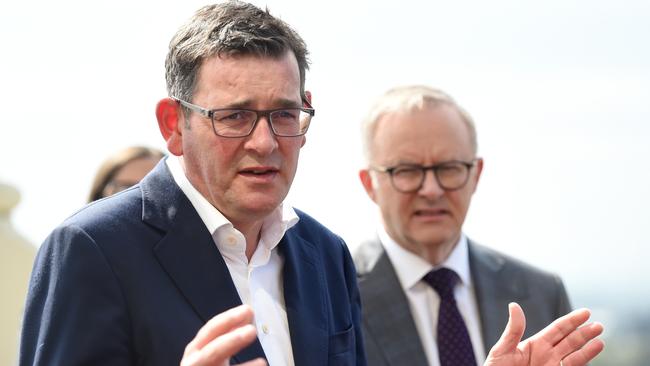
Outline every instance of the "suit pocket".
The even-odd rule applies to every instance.
[[[339,332],[329,337],[329,352],[328,356],[329,360],[328,365],[335,365],[339,366],[346,365],[356,365],[355,354],[356,347],[355,344],[355,334],[353,326],[350,326],[349,328],[341,332]]]

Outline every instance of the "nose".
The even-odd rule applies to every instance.
[[[277,137],[273,133],[268,116],[260,116],[253,130],[245,142],[245,148],[256,153],[261,156],[267,156],[277,149],[278,145]]]
[[[434,199],[441,197],[444,193],[444,190],[440,186],[438,182],[432,169],[426,171],[422,185],[418,191],[418,194],[427,198]]]

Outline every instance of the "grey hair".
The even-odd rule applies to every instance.
[[[191,102],[196,84],[197,75],[204,59],[214,56],[231,56],[252,55],[262,57],[280,58],[290,51],[295,55],[300,73],[301,95],[304,95],[305,75],[309,67],[308,52],[305,43],[299,35],[283,21],[271,15],[268,9],[263,10],[251,4],[239,1],[228,1],[228,2],[206,6],[198,10],[186,24],[180,28],[170,42],[165,64],[167,89],[170,97],[178,98]]]
[[[477,135],[475,125],[470,115],[447,94],[441,90],[421,85],[414,85],[397,87],[389,90],[377,99],[366,116],[361,125],[362,144],[364,157],[367,164],[370,162],[372,155],[372,146],[379,120],[386,115],[392,113],[416,110],[420,110],[427,106],[447,105],[452,107],[458,112],[468,128],[472,152],[476,155],[478,148]]]

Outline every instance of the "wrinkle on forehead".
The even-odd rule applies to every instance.
[[[200,72],[195,95],[200,95],[203,101],[211,104],[209,108],[237,107],[260,108],[259,104],[265,104],[282,107],[287,106],[290,102],[292,106],[301,106],[300,89],[300,78],[297,62],[294,55],[289,52],[281,57],[263,57],[252,55],[228,56],[214,56],[204,61]],[[275,74],[269,75],[271,68]],[[206,72],[208,68],[213,68],[210,72]]]

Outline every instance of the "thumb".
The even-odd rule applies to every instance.
[[[505,329],[498,342],[494,345],[490,351],[490,356],[495,357],[510,353],[516,349],[524,333],[525,327],[525,316],[521,307],[516,303],[513,302],[508,305],[509,311],[509,319]]]

